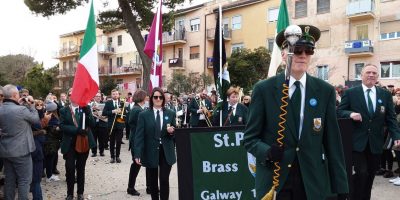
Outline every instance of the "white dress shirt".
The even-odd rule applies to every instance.
[[[232,107],[233,111],[232,109],[232,116],[235,116],[236,114],[237,103],[233,105],[229,104],[228,109],[229,111],[229,107]]]
[[[159,125],[161,125],[160,130],[162,130],[163,124],[163,110],[161,109],[157,109],[153,108],[153,109],[155,120],[156,122],[157,114],[157,110],[159,110],[160,120],[161,124]]]
[[[371,89],[370,93],[369,94],[370,97],[372,102],[373,108],[374,113],[376,110],[376,87],[374,86],[370,88],[369,88],[363,84],[362,85],[363,90],[364,94],[364,96],[366,103],[368,109],[368,99],[367,95],[368,95],[367,89]]]
[[[305,100],[305,96],[306,88],[305,90],[306,82],[306,73],[304,73],[302,77],[301,77],[299,81],[300,81],[301,97],[301,107],[300,114],[299,133],[299,140],[301,136],[302,126],[303,128],[304,114]],[[289,93],[290,99],[293,94],[296,88],[296,85],[294,84],[296,80],[294,77],[290,76],[289,85]]]

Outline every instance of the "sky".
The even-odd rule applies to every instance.
[[[24,54],[34,57],[36,62],[43,63],[46,69],[54,66],[58,63],[58,59],[53,59],[53,56],[60,47],[59,40],[59,36],[63,34],[85,29],[89,12],[89,4],[79,7],[75,10],[71,10],[64,15],[60,15],[52,16],[47,18],[33,14],[24,3],[23,0],[1,0],[0,5],[0,26],[2,30],[0,33],[0,56],[3,56],[11,54]],[[108,2],[111,7],[116,6],[118,2],[115,0],[97,0],[94,2],[95,16],[99,11],[104,10],[102,2]],[[191,5],[201,3],[208,0],[193,0]],[[187,2],[184,6],[190,5]]]

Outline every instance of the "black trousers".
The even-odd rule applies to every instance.
[[[66,177],[67,185],[67,195],[73,195],[74,191],[75,176],[75,172],[76,170],[77,180],[77,194],[82,194],[84,193],[85,173],[85,167],[89,152],[85,153],[78,153],[73,149],[75,148],[71,147],[70,151],[63,156],[63,157],[65,161]]]
[[[159,150],[159,168],[146,168],[149,172],[149,181],[151,196],[152,200],[168,200],[169,198],[169,177],[171,169],[172,166],[167,163],[162,145],[160,143]],[[158,192],[158,180],[159,178],[160,186],[160,195]],[[160,172],[158,175],[158,171]]]
[[[107,128],[105,127],[100,127],[97,122],[93,135],[94,139],[97,145],[96,146],[96,147],[92,148],[92,153],[97,153],[97,147],[98,147],[100,153],[103,153],[104,151],[105,146],[107,141],[107,133],[108,135]]]
[[[125,123],[125,129],[126,135],[126,139],[129,139],[130,131],[131,129],[128,123]]]
[[[118,158],[120,155],[121,144],[123,135],[123,129],[121,129],[114,127],[114,128],[110,136],[110,152],[111,158]]]
[[[306,194],[302,177],[299,164],[297,157],[296,157],[289,172],[288,178],[287,179],[281,190],[277,195],[277,200],[307,200]]]
[[[136,163],[134,160],[130,167],[129,177],[128,184],[128,188],[130,188],[134,189],[135,187],[137,177],[141,167],[141,165],[136,164]],[[149,183],[149,170],[146,169],[146,188],[150,188]]]
[[[362,152],[357,152],[353,151],[352,155],[353,157],[353,165],[355,173],[352,177],[353,185],[354,189],[353,191],[352,200],[369,200],[371,196],[371,191],[376,171],[378,170],[380,162],[380,158],[381,154],[372,154],[370,150],[369,144],[368,142],[366,149]]]

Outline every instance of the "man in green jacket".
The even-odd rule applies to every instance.
[[[256,199],[261,199],[272,187],[275,167],[274,163],[279,163],[280,168],[279,185],[276,189],[277,199],[314,200],[324,200],[332,193],[340,194],[338,199],[345,199],[349,191],[345,168],[342,144],[336,116],[335,97],[335,91],[333,87],[324,81],[306,74],[314,49],[315,43],[320,37],[319,29],[310,25],[299,25],[303,32],[300,38],[294,45],[294,53],[291,65],[291,74],[288,85],[288,91],[289,95],[285,127],[283,133],[284,137],[282,146],[277,142],[281,110],[283,85],[286,81],[284,73],[259,82],[253,87],[252,100],[249,111],[249,117],[244,137],[244,145],[247,150],[256,157],[257,176],[255,181],[256,193]],[[287,42],[282,31],[277,36],[276,43],[287,54]]]
[[[353,199],[358,200],[366,200],[370,199],[373,182],[375,174],[379,167],[380,158],[383,151],[384,141],[384,126],[386,125],[396,146],[400,145],[400,131],[397,125],[392,97],[391,93],[379,87],[375,86],[379,75],[378,71],[378,67],[372,64],[367,64],[362,70],[361,75],[362,81],[362,85],[357,87],[352,88],[345,91],[338,109],[338,116],[342,118],[352,118],[355,129],[352,135],[353,149],[352,157],[355,174],[353,174]]]

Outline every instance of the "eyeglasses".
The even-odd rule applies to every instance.
[[[162,96],[153,96],[153,99],[157,100],[155,99],[163,100],[165,98]]]
[[[313,55],[314,53],[314,49],[310,47],[306,47],[300,46],[302,47],[296,47],[294,48],[294,52],[292,52],[296,55],[301,55],[304,51],[306,55]]]
[[[244,101],[248,101],[250,99],[244,99]]]

